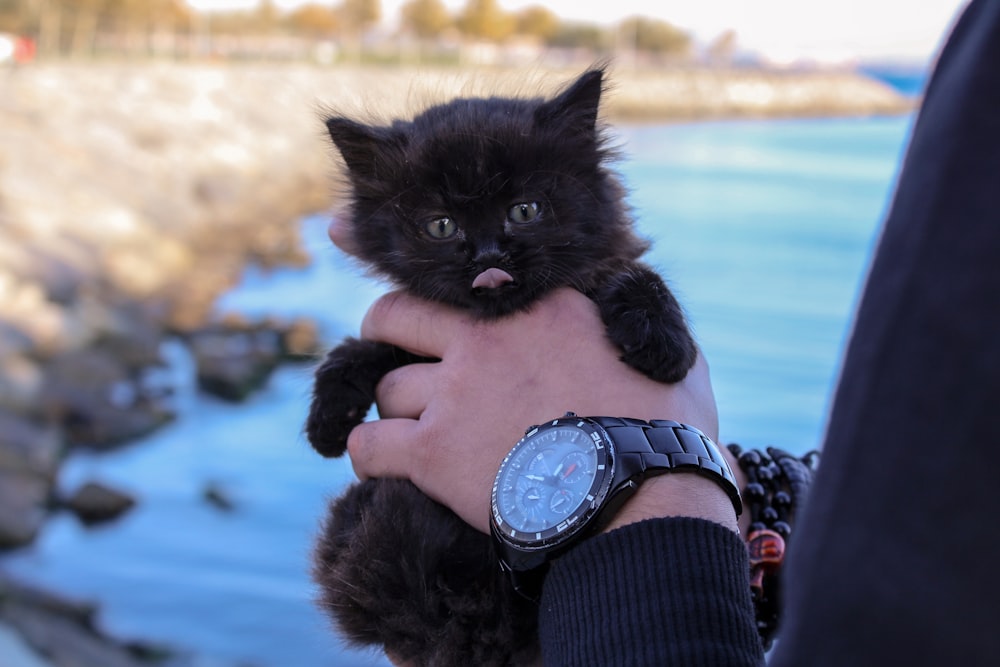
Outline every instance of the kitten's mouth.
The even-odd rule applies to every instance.
[[[513,277],[505,271],[495,267],[491,267],[477,275],[472,284],[472,289],[496,289],[515,282]]]

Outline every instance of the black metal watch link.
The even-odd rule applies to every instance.
[[[681,470],[697,472],[713,479],[725,490],[733,504],[738,517],[742,512],[742,501],[735,477],[728,463],[715,443],[698,429],[672,420],[657,420],[645,421],[629,418],[605,417],[589,417],[606,431],[615,444],[621,465],[630,479],[640,475],[646,477]]]

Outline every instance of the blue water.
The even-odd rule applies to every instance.
[[[911,66],[901,65],[871,65],[860,68],[862,73],[885,83],[893,88],[898,92],[909,97],[917,97],[922,94],[927,82],[928,72],[927,67],[916,65]]]
[[[717,123],[623,128],[619,136],[629,158],[622,168],[642,231],[656,240],[650,260],[661,268],[687,308],[711,366],[720,409],[722,438],[752,446],[774,444],[798,453],[817,446],[855,300],[894,179],[910,119],[884,119]],[[114,525],[85,530],[71,516],[56,516],[33,546],[3,560],[0,566],[48,587],[102,603],[99,622],[112,633],[188,647],[198,655],[198,665],[281,667],[386,664],[379,656],[344,651],[311,601],[314,592],[308,578],[310,543],[327,499],[352,478],[348,463],[317,458],[300,434],[310,388],[309,368],[288,366],[277,372],[264,391],[244,405],[232,406],[198,394],[193,387],[191,363],[179,346],[169,349],[179,381],[179,421],[142,442],[110,455],[74,454],[59,482],[67,490],[92,477],[137,494],[139,507]],[[304,238],[317,260],[309,269],[269,273],[249,271],[243,285],[220,302],[220,308],[282,315],[305,314],[318,318],[330,342],[357,330],[362,314],[383,288],[363,278],[326,241],[321,217],[303,222]],[[223,513],[200,500],[206,483],[216,483],[232,497],[237,509]]]

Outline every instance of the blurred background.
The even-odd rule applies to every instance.
[[[819,2],[719,0],[597,3],[482,0],[0,0],[0,667],[128,667],[142,664],[283,667],[387,664],[381,654],[345,648],[313,603],[309,551],[326,503],[354,478],[348,462],[320,460],[301,435],[316,354],[357,329],[366,307],[386,288],[364,277],[324,236],[335,206],[337,161],[324,136],[323,108],[393,116],[463,93],[549,94],[598,59],[610,59],[612,86],[604,105],[640,230],[655,241],[649,260],[662,271],[682,300],[713,369],[724,441],[803,452],[818,446],[853,308],[935,52],[963,3],[959,0],[924,0],[918,13],[904,0]]]

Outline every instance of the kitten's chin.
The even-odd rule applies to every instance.
[[[476,316],[485,319],[492,319],[527,310],[537,299],[538,294],[532,294],[519,287],[517,283],[508,283],[500,287],[491,289],[479,288],[472,291],[469,301],[464,306]]]

